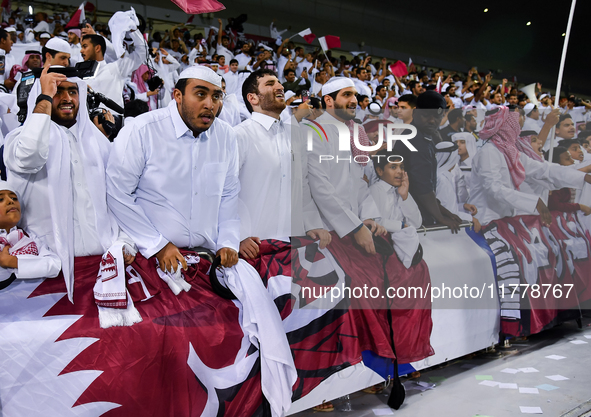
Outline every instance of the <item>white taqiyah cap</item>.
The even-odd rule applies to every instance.
[[[327,95],[340,90],[344,88],[353,87],[355,86],[353,82],[350,78],[344,77],[333,77],[322,86],[322,91],[323,95]]]
[[[50,49],[59,52],[71,54],[71,48],[70,44],[66,41],[62,39],[55,37],[46,42],[45,48]]]
[[[180,73],[179,79],[199,79],[212,84],[220,88],[222,87],[221,83],[222,77],[212,70],[204,66],[191,66]]]
[[[523,109],[524,109],[524,111],[528,112],[533,110],[536,106],[532,103],[526,103]]]

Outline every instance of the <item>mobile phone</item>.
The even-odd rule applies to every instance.
[[[307,101],[310,97],[310,91],[308,90],[304,90],[301,92],[301,96],[302,102],[303,102]]]

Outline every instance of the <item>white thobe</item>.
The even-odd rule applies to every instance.
[[[159,107],[166,107],[172,99],[172,95],[177,79],[178,73],[175,71],[182,65],[170,54],[166,58],[169,63],[167,64],[163,62],[163,57],[161,56],[157,65],[155,65],[158,74],[164,82],[162,98],[159,103]],[[153,111],[157,107],[152,107]]]
[[[532,214],[536,213],[536,206],[540,197],[516,189],[513,184],[505,158],[493,143],[487,141],[472,159],[471,193],[470,203],[478,207],[478,218],[481,224],[485,225],[494,220],[526,213]],[[520,160],[525,169],[527,181],[531,183],[534,179],[537,184],[546,183],[547,189],[560,189],[566,187],[579,189],[583,187],[585,174],[579,171],[551,163],[536,161],[521,153]]]
[[[308,71],[314,66],[314,62],[309,62],[309,61],[305,59],[297,65],[296,70],[296,77],[301,77],[301,75],[304,70]]]
[[[255,236],[261,239],[276,239],[288,241],[291,234],[291,159],[290,127],[281,121],[261,113],[253,112],[251,119],[247,120],[235,127],[236,137],[238,141],[241,191],[239,195],[241,203],[240,207],[241,229],[240,236],[241,240],[251,236]]]
[[[5,152],[5,162],[10,174],[28,175],[28,184],[24,195],[20,196],[24,206],[23,215],[20,225],[24,230],[30,231],[44,240],[52,250],[56,250],[49,198],[49,187],[46,164],[49,153],[50,131],[49,127],[52,122],[48,115],[34,113],[28,116],[21,132],[12,142],[8,143]],[[70,144],[70,177],[73,193],[74,239],[74,256],[102,255],[107,248],[102,248],[96,226],[96,212],[89,192],[85,173],[91,172],[92,166],[83,166],[78,143],[78,129],[77,124],[69,129],[62,128],[67,131]]]
[[[277,62],[277,72],[278,78],[281,83],[283,83],[287,80],[285,80],[284,71],[285,66],[288,61],[288,59],[284,56],[282,55],[278,57]]]
[[[337,127],[326,122],[341,123],[326,111],[324,114],[315,120],[322,125],[328,137],[328,141],[319,139],[317,133],[312,131],[313,141],[313,150],[308,152],[308,175],[311,194],[320,212],[325,229],[330,231],[335,230],[340,237],[345,236],[361,225],[363,220],[379,217],[379,212],[370,194],[368,185],[363,179],[363,167],[353,161],[352,151],[338,151],[339,144]],[[334,155],[335,160],[320,162],[320,155]],[[335,161],[338,155],[340,162]]]
[[[456,185],[457,178],[456,177],[456,173],[452,171],[452,172],[437,172],[437,178],[436,197],[440,202],[440,204],[452,213],[458,216],[465,221],[472,221],[472,216],[464,211],[463,204],[459,201],[458,192]]]
[[[291,150],[292,154],[291,173],[291,214],[292,236],[303,236],[308,231],[322,228],[323,224],[317,207],[312,199],[308,179],[308,166],[306,144],[305,136],[303,135],[302,127],[293,117],[291,124]],[[306,123],[306,119],[301,122]]]
[[[238,152],[235,135],[231,127],[217,118],[208,130],[195,137],[180,116],[174,100],[167,107],[140,115],[122,129],[114,143],[107,168],[107,202],[122,228],[136,243],[143,256],[152,257],[169,242],[179,247],[191,248],[201,246],[216,252],[223,247],[229,247],[237,251],[239,246],[238,193],[240,189],[238,177]]]
[[[75,66],[76,63],[84,61],[81,55],[81,44],[79,43],[77,44],[70,44],[71,52],[70,62],[70,66]]]
[[[369,97],[371,100],[372,94],[371,90],[366,83],[356,78],[352,78],[351,80],[353,81],[358,95],[365,95]]]
[[[401,196],[397,193],[397,188],[381,180],[379,180],[369,188],[373,198],[380,213],[380,217],[376,218],[376,222],[386,228],[387,231],[391,233],[402,229],[403,222],[418,229],[422,223],[422,218],[419,208],[409,192],[406,200],[403,200]]]
[[[538,122],[538,120],[533,119],[529,117],[526,117],[522,130],[523,131],[535,131],[538,135],[541,129],[541,128]]]
[[[252,58],[252,57],[243,53],[239,53],[234,57],[238,62],[239,70],[244,70],[248,65]],[[225,61],[228,63],[229,65],[229,61]]]
[[[50,33],[50,30],[49,23],[45,21],[40,21],[33,29],[34,32],[38,33],[45,32]]]
[[[228,49],[222,45],[221,44],[217,44],[216,48],[216,52],[218,55],[222,55],[225,57],[225,61],[229,66],[230,61],[234,58],[234,54]]]
[[[226,83],[226,94],[232,94],[241,95],[242,93],[241,89],[243,81],[243,76],[242,78],[238,71],[234,72],[230,71],[222,75]]]
[[[235,94],[227,94],[224,99],[222,110],[218,117],[229,124],[234,127],[240,124],[242,120],[241,119],[240,104]]]

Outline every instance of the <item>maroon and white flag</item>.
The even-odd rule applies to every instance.
[[[340,37],[329,35],[325,35],[327,36],[321,37],[318,39],[320,44],[322,48],[325,52],[329,50],[329,49],[340,48],[341,44]]]
[[[225,6],[221,3],[215,0],[172,0],[172,2],[182,9],[185,13],[190,14],[195,14],[212,13],[220,11],[225,9]]]
[[[574,214],[552,211],[553,221],[550,227],[543,226],[539,216],[525,216],[509,217],[491,222],[484,230],[484,236],[495,256],[501,313],[501,327],[502,333],[513,336],[525,336],[538,333],[562,321],[580,317],[580,305],[591,300],[591,237]]]
[[[73,15],[70,20],[65,27],[66,30],[74,28],[75,29],[79,28],[80,24],[85,20],[85,10],[86,2],[83,2],[76,11]]]
[[[316,40],[316,35],[312,33],[310,28],[308,28],[300,32],[298,32],[298,35],[304,38],[307,43],[310,44],[312,43],[315,38]]]

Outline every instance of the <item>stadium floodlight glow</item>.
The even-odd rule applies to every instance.
[[[566,35],[566,33],[562,33],[562,37],[565,37]]]
[[[490,9],[486,8],[484,9],[484,13],[488,12],[488,10]]]
[[[531,21],[530,21],[525,24],[528,26],[532,25],[531,24]]]

